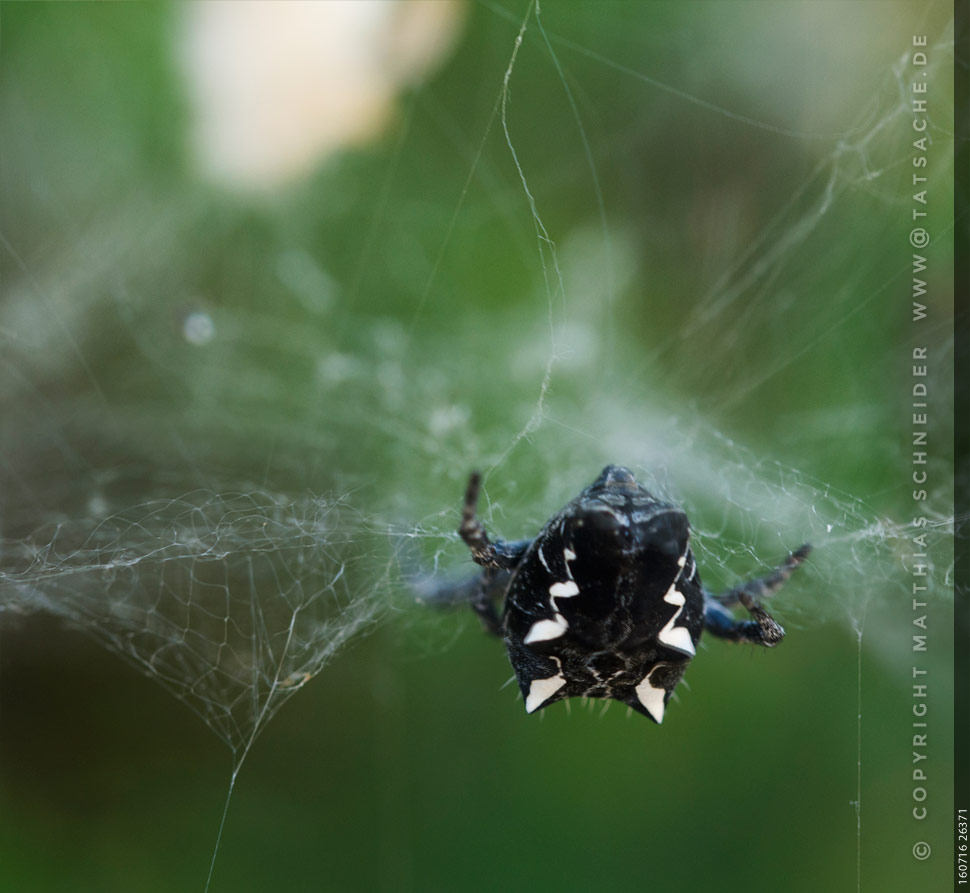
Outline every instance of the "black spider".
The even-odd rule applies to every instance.
[[[535,539],[508,543],[491,540],[476,515],[481,475],[471,474],[464,501],[460,534],[484,572],[462,584],[436,588],[430,600],[439,603],[470,602],[488,631],[503,638],[529,714],[567,697],[615,698],[660,723],[670,696],[695,652],[703,628],[722,638],[773,647],[785,634],[759,602],[778,589],[812,550],[804,544],[770,575],[744,583],[722,596],[713,596],[703,588],[689,544],[690,530],[687,517],[679,507],[655,499],[626,468],[609,465],[596,480],[549,521]],[[752,620],[737,621],[727,608],[740,603],[751,614]],[[504,595],[504,607],[500,618],[495,602]]]

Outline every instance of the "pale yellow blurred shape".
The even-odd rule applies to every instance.
[[[219,183],[248,192],[268,191],[308,175],[335,152],[367,143],[377,137],[392,119],[398,92],[426,77],[453,50],[463,19],[464,3],[458,0],[200,0],[187,6],[177,54],[185,75],[192,112],[190,146],[202,174]]]

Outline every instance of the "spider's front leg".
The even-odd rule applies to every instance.
[[[508,543],[500,541],[492,542],[477,516],[477,505],[481,482],[481,474],[474,471],[470,476],[463,504],[461,525],[459,529],[459,534],[472,553],[473,560],[482,567],[503,570],[512,570],[517,566],[531,542],[530,540]]]
[[[746,642],[772,647],[778,644],[785,635],[784,629],[776,622],[760,604],[760,600],[771,595],[779,589],[808,555],[812,547],[806,544],[791,554],[782,565],[765,577],[746,582],[722,596],[715,597],[705,591],[705,628],[714,635],[733,641]],[[739,603],[745,607],[754,619],[746,621],[737,621],[727,608]]]
[[[476,471],[470,475],[462,510],[462,521],[458,532],[470,550],[474,561],[486,569],[471,582],[467,589],[471,606],[488,632],[501,637],[503,633],[502,622],[496,606],[496,599],[504,593],[514,570],[531,544],[531,539],[510,543],[492,542],[477,516],[477,505],[482,477]]]

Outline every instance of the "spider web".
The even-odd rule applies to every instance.
[[[99,520],[66,521],[36,530],[28,540],[7,548],[4,582],[9,591],[7,608],[51,611],[83,629],[184,700],[226,742],[239,762],[258,732],[285,701],[326,665],[338,648],[375,619],[378,605],[364,590],[380,582],[355,579],[355,567],[367,557],[365,533],[346,504],[325,498],[305,497],[298,502],[260,490],[237,494],[196,491],[175,499],[150,501]]]
[[[629,465],[652,491],[686,506],[706,584],[717,590],[770,567],[804,540],[816,546],[799,595],[780,610],[789,629],[834,620],[857,638],[861,713],[863,647],[890,667],[889,635],[871,633],[874,609],[903,594],[913,533],[909,478],[877,470],[907,467],[906,385],[884,385],[890,369],[909,366],[904,330],[881,323],[909,271],[909,253],[897,243],[907,226],[912,115],[908,43],[859,65],[853,106],[789,121],[778,107],[744,107],[700,80],[696,91],[654,79],[638,47],[615,38],[609,48],[535,6],[522,14],[484,4],[494,54],[480,74],[491,91],[463,133],[444,101],[419,93],[410,101],[366,212],[350,207],[371,171],[351,158],[323,184],[333,206],[321,211],[292,199],[305,228],[246,218],[218,222],[188,187],[146,188],[107,205],[82,189],[72,200],[95,209],[83,234],[61,226],[53,247],[37,237],[51,212],[16,192],[9,205],[36,210],[3,226],[6,296],[0,308],[3,375],[0,508],[0,613],[46,611],[82,629],[182,699],[231,748],[234,781],[253,742],[279,708],[327,666],[339,648],[387,616],[405,617],[416,572],[450,573],[464,558],[454,532],[463,480],[474,465],[487,472],[481,512],[489,528],[513,538],[537,527],[610,461]],[[729,159],[742,173],[688,192],[696,207],[684,209],[676,191],[637,181],[626,188],[657,198],[656,210],[620,202],[621,177],[637,176],[637,155],[662,143],[597,107],[596,88],[609,82],[618,109],[641,109],[680,149],[711,138],[766,155],[765,171]],[[910,9],[915,34],[928,22],[930,78],[940,85],[929,117],[938,195],[952,174],[947,88],[953,43],[938,8]],[[947,598],[953,525],[948,451],[931,456],[926,558],[934,598]],[[935,307],[931,388],[942,407],[951,397],[952,340],[945,302]],[[27,140],[14,137],[9,169],[34,167],[34,189],[49,185],[50,148],[31,162]],[[444,179],[451,202],[417,215],[423,185]],[[812,374],[843,356],[844,395]],[[875,340],[875,369],[852,365],[853,344]],[[430,174],[414,161],[431,145],[449,162]],[[944,256],[948,229],[941,214],[931,248]],[[936,418],[932,441],[950,444],[949,418]],[[4,108],[14,124],[29,114],[8,97]],[[568,194],[584,208],[570,215],[555,205]],[[699,271],[669,258],[702,256]],[[549,125],[556,135],[552,146],[533,132]],[[718,12],[705,25],[712,33],[725,23]]]

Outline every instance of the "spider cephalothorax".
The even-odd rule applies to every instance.
[[[661,723],[666,703],[693,656],[703,629],[728,639],[774,647],[785,634],[758,601],[779,588],[811,550],[804,544],[769,576],[746,583],[718,598],[703,589],[690,545],[690,524],[681,508],[654,498],[627,469],[611,465],[588,487],[553,517],[534,539],[508,543],[490,540],[476,515],[481,476],[472,473],[466,493],[460,535],[484,571],[473,580],[448,589],[446,601],[469,601],[489,631],[503,638],[529,713],[563,699],[576,696],[616,699]],[[727,608],[740,602],[754,619],[736,621]],[[494,603],[504,595],[504,607],[500,618]]]

